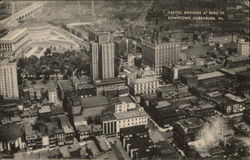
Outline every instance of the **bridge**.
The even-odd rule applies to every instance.
[[[29,17],[35,13],[39,12],[47,2],[45,1],[41,1],[39,2],[35,2],[31,5],[27,7],[16,13],[15,13],[11,16],[1,21],[0,22],[1,27],[8,27],[6,28],[14,26],[18,24],[17,22],[20,21],[24,20]]]

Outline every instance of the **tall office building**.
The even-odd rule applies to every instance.
[[[92,81],[100,79],[99,78],[99,63],[98,65],[99,61],[99,50],[98,43],[94,42],[91,42],[91,48],[90,46],[91,52],[91,79]]]
[[[17,77],[17,71],[16,64],[14,63],[9,63],[8,61],[4,60],[2,61],[0,61],[0,95],[1,95],[6,99],[14,99],[19,98],[18,88]]]
[[[101,43],[100,46],[99,54],[100,56],[100,70],[100,78],[103,79],[114,78],[114,47],[114,43],[112,42],[109,42],[105,43]]]
[[[112,40],[110,32],[106,31],[99,30],[95,31],[97,30],[90,30],[89,33],[89,40],[91,41],[95,41],[99,43],[111,42],[110,41]]]
[[[180,43],[176,42],[164,43],[154,43],[147,41],[143,41],[142,44],[142,55],[143,61],[150,65],[154,67],[157,74],[161,74],[162,70],[162,66],[166,65],[170,65],[175,63],[178,61],[178,57],[181,49]]]
[[[103,79],[113,78],[114,76],[114,44],[112,41],[112,40],[111,36],[109,32],[103,32],[99,31],[93,32],[91,31],[89,35],[90,35],[90,40],[93,40],[93,42],[91,42],[91,78],[94,82],[94,80]]]
[[[237,52],[242,55],[247,56],[249,56],[250,54],[250,42],[245,42],[245,40],[243,39],[239,39],[237,46]]]

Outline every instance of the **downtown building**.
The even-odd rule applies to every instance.
[[[91,53],[91,77],[92,81],[103,79],[115,78],[114,77],[114,44],[111,39],[110,34],[111,33],[103,32],[90,32],[90,37],[89,37],[91,41],[91,45],[90,49]]]
[[[237,51],[240,55],[249,56],[250,54],[250,44],[249,46],[250,42],[245,42],[245,40],[243,39],[239,39],[238,43],[237,44]]]
[[[21,29],[16,29],[7,33],[6,35],[0,38],[0,51],[8,53],[8,55],[13,55],[11,56],[18,55],[26,48],[29,43],[29,35],[28,30],[27,28],[23,28]]]
[[[180,43],[176,42],[162,43],[157,43],[159,42],[154,43],[147,41],[143,41],[142,44],[142,58],[145,63],[150,65],[150,66],[154,67],[157,74],[161,74],[162,72],[162,66],[167,65],[175,64],[178,60],[179,55],[181,48]]]
[[[0,61],[0,95],[2,95],[4,99],[18,99],[19,97],[18,88],[17,75],[17,71],[16,64],[14,63],[10,63],[5,60],[4,61]]]

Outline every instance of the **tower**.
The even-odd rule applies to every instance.
[[[101,79],[105,79],[114,78],[114,43],[112,42],[107,42],[105,43],[101,43],[100,46],[100,52],[99,50],[100,58],[100,76]]]
[[[114,44],[111,37],[110,32],[100,31],[92,31],[94,32],[90,32],[92,36],[91,35],[91,40],[93,40],[91,43],[91,77],[92,81],[100,79],[106,79],[113,78],[114,76]]]
[[[91,42],[90,48],[91,52],[91,79],[92,81],[100,79],[99,78],[99,48],[98,43],[94,42]]]
[[[14,63],[9,63],[8,61],[4,60],[5,61],[0,61],[0,95],[1,95],[6,99],[18,99],[19,97],[18,89],[17,74],[16,64]]]

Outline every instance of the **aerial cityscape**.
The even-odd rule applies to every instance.
[[[109,160],[227,160],[250,160],[250,63],[249,0],[74,0],[68,1],[64,0],[36,1],[0,0],[0,159],[86,159]]]

